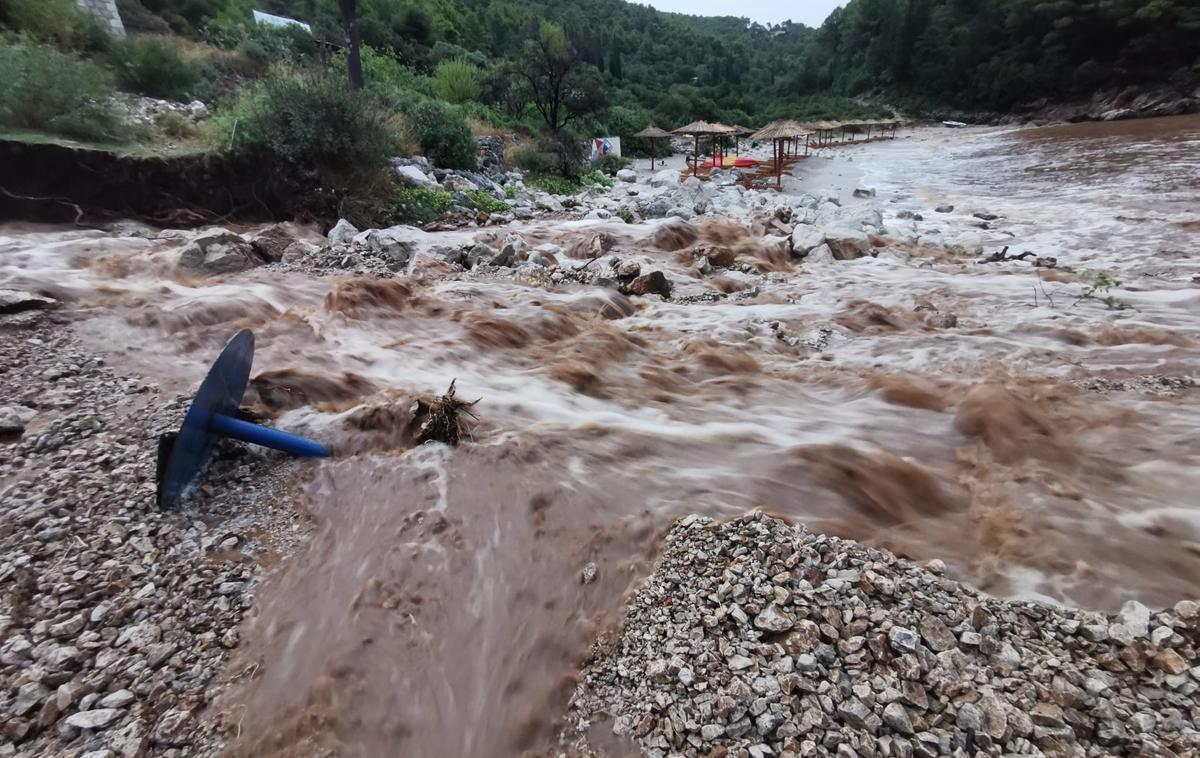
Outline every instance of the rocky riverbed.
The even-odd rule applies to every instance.
[[[0,707],[5,713],[0,753],[18,755],[397,754],[433,756],[651,752],[707,755],[1012,753],[1195,753],[1196,631],[1196,527],[1194,522],[1198,265],[1184,251],[1198,221],[1187,197],[1186,137],[1150,142],[1154,166],[1116,162],[1120,184],[1106,186],[1094,169],[1119,143],[1084,135],[923,132],[906,139],[845,147],[799,164],[781,192],[742,189],[731,175],[682,182],[678,168],[620,175],[614,187],[554,198],[509,175],[511,212],[460,214],[448,228],[236,227],[184,231],[123,224],[102,230],[9,226],[0,230],[0,541]],[[271,424],[327,441],[336,459],[304,463],[236,444],[224,445],[181,513],[154,508],[157,438],[177,426],[196,383],[226,338],[241,327],[258,333],[253,383],[243,402]],[[426,441],[430,408],[452,383],[468,406],[458,448]],[[762,507],[812,530],[744,513]],[[473,181],[420,169],[424,182]],[[1053,177],[1056,205],[1037,186]]]
[[[1200,603],[1185,600],[1159,613],[1131,600],[1114,616],[996,600],[945,578],[940,560],[919,566],[854,542],[809,533],[803,528],[758,513],[724,522],[689,515],[673,525],[653,575],[636,591],[619,631],[599,641],[571,703],[571,726],[563,736],[575,752],[593,754],[589,736],[599,727],[637,743],[645,756],[788,756],[1111,755],[1191,755],[1200,750],[1200,657]]]

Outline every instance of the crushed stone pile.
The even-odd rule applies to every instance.
[[[216,755],[222,741],[200,722],[230,651],[239,644],[239,627],[262,569],[255,559],[265,538],[281,546],[300,539],[287,511],[272,508],[268,488],[279,487],[290,469],[267,457],[221,445],[206,475],[205,490],[195,500],[211,520],[201,520],[192,511],[162,512],[154,506],[157,434],[177,429],[190,399],[163,392],[143,380],[126,378],[80,344],[67,319],[35,312],[0,318],[0,368],[6,403],[21,411],[22,428],[0,435],[0,665],[0,756],[86,755],[101,758]]]
[[[692,515],[674,524],[656,569],[630,601],[621,629],[597,645],[572,698],[564,740],[574,754],[604,754],[592,741],[601,726],[638,745],[645,756],[778,757],[809,755],[922,757],[985,755],[1104,756],[1111,755],[1183,756],[1200,754],[1200,604],[1187,600],[1159,613],[1131,600],[1116,616],[991,598],[913,563],[851,541],[815,534],[756,512],[726,523]]]

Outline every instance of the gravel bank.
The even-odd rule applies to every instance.
[[[3,406],[20,408],[24,432],[9,431],[0,441],[0,583],[4,590],[0,624],[0,755],[85,755],[92,758],[213,754],[220,743],[200,721],[228,652],[238,644],[238,629],[260,569],[264,546],[297,541],[304,529],[276,494],[286,492],[290,466],[240,447],[219,450],[191,512],[163,513],[155,508],[155,461],[158,434],[178,427],[188,398],[165,396],[144,381],[122,376],[80,346],[65,312],[0,315],[0,381],[4,388]]]
[[[766,756],[1129,755],[1184,756],[1200,752],[1200,665],[1200,604],[1188,600],[1159,613],[1131,601],[1115,616],[992,599],[923,567],[853,542],[809,533],[758,513],[723,523],[692,515],[674,524],[655,571],[632,598],[620,633],[598,644],[572,700],[565,741],[582,754],[604,754],[588,742],[593,729],[604,728],[635,742],[646,756]]]

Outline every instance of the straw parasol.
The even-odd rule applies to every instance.
[[[693,166],[693,177],[698,172],[699,149],[699,136],[710,136],[714,137],[733,134],[735,128],[719,123],[711,123],[700,120],[673,130],[673,134],[694,136],[695,144]],[[717,165],[716,143],[714,140],[714,166]]]
[[[664,138],[670,138],[672,134],[652,124],[632,136],[636,138],[647,138],[651,139]],[[650,161],[651,163],[650,168],[654,169],[654,157],[651,151]]]
[[[752,135],[754,139],[763,140],[771,140],[773,144],[773,154],[777,179],[777,188],[781,188],[782,167],[784,152],[783,141],[801,137],[807,137],[809,133],[806,129],[806,126],[790,120],[777,120],[766,125]]]
[[[740,156],[740,139],[746,137],[752,136],[755,130],[741,125],[736,124],[733,125],[735,140],[735,150]]]

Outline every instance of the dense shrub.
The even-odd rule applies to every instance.
[[[546,138],[539,146],[541,151],[554,155],[557,160],[556,174],[576,184],[583,171],[585,155],[583,141],[568,135],[561,135],[555,138]]]
[[[190,120],[181,114],[173,111],[167,111],[156,116],[154,120],[156,127],[166,136],[173,139],[191,139],[197,137],[199,133],[197,126]]]
[[[114,42],[109,58],[118,78],[118,83],[122,89],[152,97],[174,100],[190,100],[198,83],[197,69],[188,61],[164,37],[131,37]]]
[[[453,108],[436,101],[428,101],[417,106],[408,114],[409,128],[415,140],[419,143],[424,155],[437,165],[445,168],[476,169],[478,146],[465,121]]]
[[[378,51],[365,45],[361,49],[361,59],[364,77],[365,90],[387,106],[402,113],[408,113],[433,96],[433,80],[429,77],[420,75],[412,68],[404,64],[387,51]],[[338,53],[332,60],[332,69],[344,78],[346,74],[346,62],[344,53]]]
[[[103,142],[119,141],[129,136],[129,129],[110,101],[114,91],[110,73],[96,63],[33,41],[27,38],[0,36],[0,124],[11,129],[42,131],[73,138]]]
[[[487,57],[481,52],[468,50],[458,45],[440,40],[433,45],[429,55],[430,59],[436,63],[452,59],[460,59],[481,67],[487,64]]]
[[[495,213],[509,210],[510,206],[503,201],[498,199],[488,191],[481,189],[474,189],[470,190],[466,190],[465,194],[471,199],[473,207],[478,210],[489,213]]]
[[[516,149],[510,153],[509,160],[512,165],[529,174],[536,175],[549,175],[557,172],[559,161],[558,156],[551,152],[545,152],[533,146]]]
[[[109,33],[94,16],[78,9],[73,0],[0,0],[0,26],[26,34],[64,49],[85,52],[97,52],[106,50],[111,40]]]
[[[477,99],[480,91],[478,76],[478,70],[476,66],[462,59],[449,59],[438,64],[434,74],[434,92],[440,99],[455,103],[463,103]]]
[[[593,170],[601,172],[610,176],[614,176],[620,170],[630,165],[631,161],[630,159],[610,153],[596,160],[591,163]]]
[[[451,193],[445,191],[404,186],[397,185],[393,190],[382,222],[388,224],[421,224],[433,221],[452,205]]]
[[[277,27],[256,23],[240,18],[236,20],[229,16],[222,16],[204,26],[204,40],[221,49],[234,50],[259,57],[270,62],[301,64],[313,59],[318,51],[317,41],[310,32],[296,26]]]
[[[581,176],[580,180],[583,185],[588,186],[594,186],[606,188],[611,188],[614,182],[604,173],[596,169],[592,169]]]
[[[223,147],[238,155],[271,158],[293,166],[341,176],[382,168],[395,150],[397,137],[386,116],[367,95],[350,90],[342,79],[323,74],[295,76],[277,72],[270,75],[242,94],[232,106],[218,115],[217,124]]]
[[[558,176],[538,176],[533,179],[533,184],[544,191],[557,195],[569,195],[575,193],[580,187],[578,182]]]

